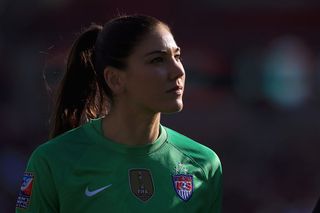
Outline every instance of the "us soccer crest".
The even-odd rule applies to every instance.
[[[186,202],[187,201],[191,198],[193,191],[194,188],[193,183],[193,175],[189,174],[187,168],[181,163],[179,163],[176,167],[174,173],[175,173],[172,177],[174,188],[179,198]]]
[[[33,184],[34,176],[33,174],[29,172],[25,172],[23,178],[22,184],[20,190],[16,204],[16,207],[23,208],[28,208],[30,201],[31,197],[32,189]]]

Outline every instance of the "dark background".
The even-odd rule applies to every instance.
[[[93,22],[101,24],[118,14],[142,13],[154,16],[166,22],[170,25],[178,43],[182,48],[183,60],[187,74],[187,83],[185,97],[185,109],[182,113],[162,116],[164,124],[214,149],[221,159],[224,173],[224,212],[265,213],[269,212],[298,213],[311,212],[320,193],[320,158],[318,153],[320,133],[320,2],[316,0],[274,0],[264,1],[244,0],[240,1],[230,0],[219,1],[215,0],[110,1],[42,0],[0,0],[0,131],[0,212],[13,212],[17,195],[26,163],[32,151],[47,139],[50,113],[52,109],[52,93],[63,73],[68,49],[80,30],[88,26]]]

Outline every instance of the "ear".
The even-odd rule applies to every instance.
[[[124,77],[124,72],[118,69],[109,66],[104,69],[104,78],[107,84],[115,95],[119,94],[124,91],[125,84]]]

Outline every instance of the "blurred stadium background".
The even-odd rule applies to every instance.
[[[170,25],[183,52],[183,58],[187,76],[187,85],[185,97],[185,108],[183,112],[163,117],[163,123],[213,148],[222,159],[224,175],[224,212],[269,213],[298,213],[311,212],[320,193],[320,2],[316,0],[274,0],[264,1],[244,0],[240,1],[232,0],[201,0],[123,1],[93,0],[87,1],[65,0],[0,0],[0,114],[2,118],[0,124],[0,212],[13,212],[23,172],[28,158],[35,147],[47,140],[50,112],[52,108],[51,95],[63,73],[67,51],[80,29],[89,26],[91,22],[102,24],[110,18],[118,14],[144,13],[158,17]]]

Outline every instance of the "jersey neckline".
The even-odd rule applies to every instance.
[[[114,141],[108,138],[103,135],[102,126],[102,118],[96,118],[98,119],[93,119],[89,121],[89,126],[91,126],[90,130],[91,134],[94,134],[96,139],[97,139],[96,142],[105,146],[108,146],[108,148],[121,153],[125,154],[142,155],[146,155],[154,152],[161,148],[163,146],[167,139],[167,133],[164,127],[161,124],[159,131],[160,131],[159,136],[155,141],[149,144],[143,145],[132,145],[122,144]]]

